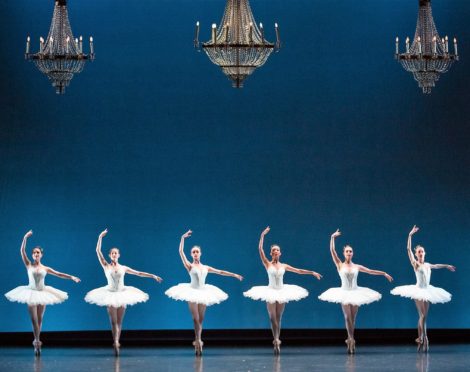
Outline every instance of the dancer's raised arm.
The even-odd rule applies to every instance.
[[[446,264],[430,264],[430,267],[433,269],[440,269],[444,268],[449,270],[453,272],[456,270],[456,267],[452,265]]]
[[[189,230],[184,234],[182,236],[180,242],[179,249],[179,253],[184,266],[188,271],[191,270],[191,264],[189,260],[186,257],[184,253],[184,243],[185,239],[191,236],[192,232],[193,231]]]
[[[29,266],[31,263],[27,256],[26,252],[26,248],[27,240],[33,234],[32,230],[29,230],[25,235],[22,242],[20,250],[21,256],[25,266]]]
[[[98,239],[96,249],[96,254],[97,252],[98,259],[103,268],[105,268],[108,264],[108,263],[104,257],[101,250],[102,243],[102,239],[108,232],[108,230],[106,229],[100,233]]]
[[[145,277],[153,279],[160,283],[162,282],[162,278],[156,275],[150,273],[138,271],[130,268],[130,267],[125,266],[125,269],[126,273],[142,277]]]
[[[69,274],[59,272],[49,267],[44,268],[46,269],[47,273],[48,273],[61,278],[64,279],[72,280],[76,283],[80,282],[81,281],[79,278]]]
[[[241,281],[243,280],[243,276],[228,271],[222,270],[217,269],[212,267],[206,266],[208,270],[209,273],[212,273],[224,276],[228,276],[233,277]]]
[[[261,234],[259,242],[259,252],[261,260],[263,264],[266,268],[268,267],[270,262],[267,258],[264,252],[263,246],[264,244],[264,237],[269,233],[270,229],[269,225],[268,227],[265,228]]]
[[[333,261],[335,264],[338,270],[340,269],[341,261],[337,254],[335,247],[335,238],[341,235],[341,233],[338,228],[336,232],[335,232],[331,235],[330,244],[330,251]]]
[[[407,243],[407,251],[409,258],[411,264],[416,271],[418,264],[418,263],[415,259],[412,250],[412,237],[415,233],[419,231],[419,229],[415,224],[412,229],[409,233]]]
[[[303,275],[312,275],[318,279],[319,281],[322,277],[322,275],[314,271],[296,268],[286,264],[285,263],[284,267],[286,271],[288,271]]]
[[[357,265],[359,271],[362,272],[373,275],[381,275],[385,277],[390,282],[394,281],[393,280],[393,278],[387,273],[383,271],[376,270],[370,269],[366,267],[361,265]]]

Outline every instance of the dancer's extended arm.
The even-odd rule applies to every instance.
[[[187,238],[191,236],[192,232],[193,231],[189,230],[184,234],[182,236],[180,242],[179,249],[179,253],[183,264],[188,271],[191,270],[191,264],[189,260],[186,257],[184,253],[184,244],[185,238]]]
[[[32,229],[25,234],[25,235],[22,241],[20,251],[22,259],[25,265],[25,266],[29,266],[31,263],[27,256],[26,251],[26,249],[27,239],[33,234]]]
[[[48,274],[54,275],[63,279],[73,280],[76,284],[77,283],[81,281],[79,278],[69,274],[59,272],[49,267],[45,267],[46,270]]]
[[[452,265],[446,264],[429,264],[432,269],[440,269],[444,268],[449,270],[453,272],[456,270],[456,267]]]
[[[243,276],[228,271],[222,270],[217,269],[212,267],[207,266],[208,272],[224,276],[228,276],[233,277],[241,281],[242,279],[243,281]]]
[[[419,229],[415,224],[412,229],[409,233],[407,243],[407,251],[410,262],[414,269],[416,270],[418,263],[415,259],[412,250],[412,237],[415,233],[419,231]]]
[[[270,229],[269,225],[261,234],[259,242],[259,251],[260,257],[262,262],[266,269],[269,266],[270,262],[267,258],[264,252],[263,246],[264,244],[264,237],[269,233]]]
[[[383,271],[375,270],[370,269],[361,265],[357,265],[359,271],[369,274],[374,275],[380,275],[385,276],[388,281],[391,282],[393,281],[393,278],[387,273]]]
[[[295,273],[305,275],[312,275],[318,279],[319,281],[322,277],[322,275],[314,271],[296,268],[286,264],[284,264],[284,267],[286,271],[294,272]]]
[[[161,281],[162,283],[162,278],[156,275],[150,273],[138,271],[126,266],[125,265],[125,269],[126,273],[142,277],[152,278],[153,279],[160,283]]]
[[[335,238],[341,235],[341,233],[338,228],[337,231],[331,235],[330,244],[330,251],[333,261],[335,264],[338,270],[339,270],[341,265],[341,261],[337,254],[335,247]]]
[[[96,251],[98,258],[99,261],[103,268],[105,268],[108,264],[102,253],[101,249],[102,245],[102,241],[103,237],[107,235],[108,231],[106,228],[105,230],[100,233],[98,239],[96,247]]]

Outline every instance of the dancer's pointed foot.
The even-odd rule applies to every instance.
[[[350,354],[354,354],[355,352],[355,340],[352,338],[348,338],[345,342],[347,345],[347,353]]]
[[[281,341],[278,339],[276,339],[273,341],[274,355],[280,355],[280,349]]]
[[[422,351],[427,353],[429,350],[429,341],[427,337],[428,336],[424,337],[423,343],[423,347]]]
[[[113,345],[115,355],[117,358],[120,354],[120,346],[121,346],[119,342],[115,342]]]
[[[423,341],[419,336],[418,339],[417,337],[415,341],[417,344],[417,350],[418,352],[422,350],[423,346]]]
[[[39,357],[41,354],[41,350],[42,342],[40,341],[35,341],[37,340],[33,341],[34,352],[35,356]]]
[[[203,342],[200,340],[196,340],[192,342],[195,349],[195,355],[198,356],[202,356]]]

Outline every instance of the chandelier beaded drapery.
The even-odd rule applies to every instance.
[[[46,40],[40,37],[39,53],[30,54],[30,37],[27,38],[25,58],[34,62],[38,69],[50,79],[57,94],[61,94],[65,93],[65,88],[69,86],[70,82],[74,75],[82,71],[87,60],[94,60],[95,55],[94,53],[93,38],[90,36],[90,54],[83,53],[83,37],[74,38],[68,17],[67,4],[67,0],[56,0],[50,29]]]
[[[399,47],[399,40],[397,36],[396,41],[396,46],[395,57],[401,64],[405,70],[412,73],[423,93],[429,94],[442,73],[447,72],[453,63],[458,60],[457,40],[454,37],[454,54],[449,53],[449,41],[447,36],[441,38],[438,33],[433,19],[431,5],[431,0],[419,0],[419,8],[417,24],[413,42],[410,45],[410,40],[407,36],[405,43],[405,52],[400,54]]]
[[[221,22],[217,28],[216,24],[212,24],[212,36],[210,40],[202,44],[202,47],[211,61],[220,67],[225,75],[232,80],[232,86],[236,88],[242,88],[245,79],[249,76],[259,67],[263,66],[272,52],[280,48],[279,29],[276,22],[275,27],[277,42],[272,44],[266,40],[264,34],[264,29],[262,23],[257,25],[251,10],[248,0],[227,0],[225,10]],[[199,48],[199,21],[196,25],[194,44],[196,48]]]

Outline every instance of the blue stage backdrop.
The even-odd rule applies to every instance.
[[[17,0],[0,2],[2,45],[0,73],[0,232],[1,256],[0,285],[2,293],[28,281],[19,252],[22,237],[31,228],[34,232],[27,251],[37,244],[45,248],[44,264],[82,278],[79,284],[49,276],[46,283],[70,293],[68,302],[46,308],[44,331],[109,329],[106,309],[83,302],[86,292],[106,283],[95,253],[96,236],[106,227],[110,231],[103,244],[103,252],[114,246],[121,248],[121,262],[135,269],[156,273],[165,279],[161,285],[149,279],[126,276],[126,282],[149,293],[150,301],[129,308],[125,320],[125,329],[191,329],[192,324],[186,304],[168,299],[163,293],[169,286],[190,280],[178,256],[179,237],[188,229],[194,230],[185,252],[194,244],[201,245],[205,264],[243,274],[245,281],[210,275],[207,281],[227,291],[230,299],[207,310],[206,329],[269,328],[265,304],[244,298],[241,292],[268,281],[257,251],[259,234],[268,224],[273,229],[266,239],[266,253],[274,241],[282,246],[282,260],[294,266],[316,270],[324,275],[323,280],[287,273],[284,280],[309,289],[308,299],[288,304],[283,321],[284,328],[343,328],[341,306],[319,301],[317,295],[340,283],[329,253],[329,235],[339,227],[343,233],[337,244],[339,253],[347,242],[355,248],[354,262],[387,271],[396,279],[391,285],[382,277],[360,275],[359,284],[382,292],[382,301],[360,308],[357,324],[359,328],[415,328],[417,320],[414,302],[388,294],[392,287],[416,281],[406,253],[406,237],[414,223],[421,227],[414,241],[425,246],[429,263],[454,263],[458,271],[433,270],[432,283],[454,294],[449,304],[432,306],[428,326],[434,328],[470,328],[467,265],[470,259],[469,214],[470,55],[469,4],[468,0],[433,0],[434,17],[440,34],[458,37],[461,60],[441,77],[431,95],[423,95],[412,77],[394,59],[395,37],[414,36],[419,0],[365,1],[251,0],[255,20],[264,22],[267,40],[274,40],[274,22],[279,22],[283,47],[246,81],[243,89],[235,90],[219,68],[191,47],[195,22],[201,21],[201,40],[209,40],[211,23],[220,23],[225,0],[167,1],[69,0],[69,15],[74,35],[95,38],[96,60],[74,77],[65,95],[57,96],[44,75],[23,58],[26,36],[32,35],[32,52],[38,48],[38,37],[48,33],[54,1]],[[31,327],[26,306],[0,300],[0,331],[29,331]]]

